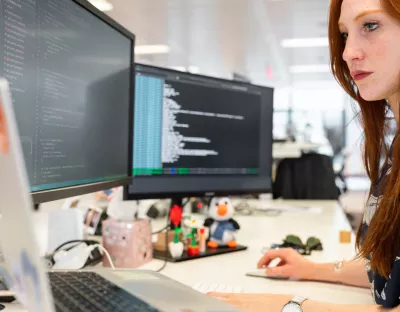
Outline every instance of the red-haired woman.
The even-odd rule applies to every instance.
[[[319,264],[308,261],[291,249],[274,250],[267,253],[258,263],[260,268],[267,266],[275,258],[282,259],[278,267],[266,269],[267,275],[334,282],[363,287],[370,287],[376,305],[337,305],[299,298],[282,295],[250,294],[210,294],[219,297],[248,311],[291,311],[295,312],[354,311],[380,311],[384,308],[394,309],[400,312],[400,136],[396,136],[390,147],[386,145],[386,130],[388,111],[393,112],[398,126],[400,122],[400,0],[330,0],[329,36],[332,72],[345,91],[358,103],[365,140],[364,156],[366,170],[371,181],[371,188],[362,224],[357,236],[357,244],[359,251],[359,261],[346,262],[339,266],[341,270],[334,270],[334,264]],[[386,154],[386,160],[381,164],[381,154]],[[290,300],[294,301],[283,307]]]

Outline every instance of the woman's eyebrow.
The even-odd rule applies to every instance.
[[[354,19],[355,22],[364,16],[369,14],[376,13],[381,13],[384,11],[381,9],[368,9],[370,10],[365,10],[357,14],[357,15]],[[344,23],[339,20],[338,24],[340,28],[341,27],[345,27]]]

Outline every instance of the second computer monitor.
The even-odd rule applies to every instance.
[[[272,135],[273,89],[249,84],[191,74],[144,65],[136,65],[133,149],[133,184],[126,188],[126,199],[178,197],[184,196],[225,195],[268,192],[272,189]]]

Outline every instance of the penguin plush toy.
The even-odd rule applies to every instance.
[[[204,222],[204,226],[209,227],[209,238],[208,247],[211,248],[225,247],[236,248],[238,245],[236,241],[236,231],[240,229],[239,225],[232,217],[234,213],[234,209],[232,204],[229,198],[225,197],[214,197],[211,201],[209,208],[208,218]]]

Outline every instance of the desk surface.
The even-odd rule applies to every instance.
[[[251,216],[242,216],[238,215],[234,217],[241,225],[241,229],[238,234],[238,243],[249,246],[248,250],[229,254],[177,263],[168,263],[161,273],[191,287],[198,282],[209,284],[221,284],[244,287],[245,292],[253,292],[280,293],[301,295],[315,300],[338,303],[357,304],[372,304],[371,290],[339,285],[311,282],[280,281],[245,276],[249,272],[256,271],[256,263],[262,255],[261,249],[275,243],[281,243],[283,238],[289,234],[297,235],[305,242],[309,236],[316,236],[322,241],[325,251],[313,252],[309,259],[319,262],[332,262],[341,257],[350,259],[355,255],[354,242],[355,238],[352,234],[352,245],[339,245],[339,230],[352,230],[341,207],[335,201],[287,201],[281,202],[277,201],[275,205],[310,206],[317,206],[322,207],[322,212],[318,214],[289,212],[274,216],[268,216],[264,213],[256,213]],[[164,261],[154,260],[139,269],[145,269],[158,270],[162,265]],[[25,311],[15,304],[7,306],[6,311]],[[153,226],[162,228],[165,222],[157,221]]]

